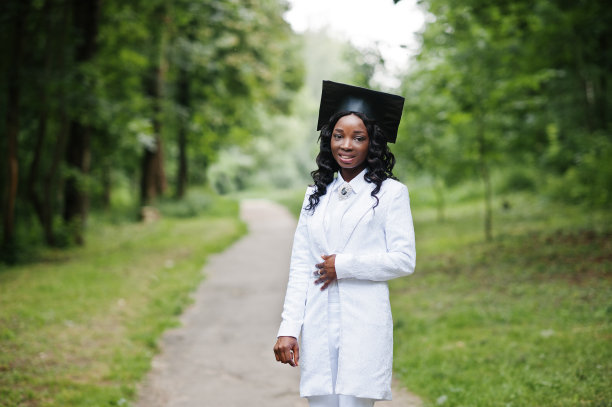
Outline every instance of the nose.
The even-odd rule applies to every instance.
[[[340,147],[341,148],[344,150],[350,150],[351,148],[351,141],[349,137],[344,137],[341,142]]]

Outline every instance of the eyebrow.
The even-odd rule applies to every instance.
[[[359,130],[357,130],[352,133],[354,134],[367,134],[367,131]],[[344,133],[344,129],[340,127],[338,128],[334,128],[333,132],[340,132]]]

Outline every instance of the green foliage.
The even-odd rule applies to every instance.
[[[245,143],[253,132],[259,129],[258,110],[287,113],[294,91],[301,86],[303,70],[298,56],[299,46],[281,15],[284,4],[275,0],[260,2],[217,2],[206,4],[192,2],[182,10],[181,18],[177,20],[176,33],[173,37],[173,48],[169,58],[181,68],[187,71],[192,82],[189,95],[193,100],[189,109],[193,122],[190,126],[190,136],[199,154],[204,154],[209,162],[216,159],[217,153],[222,146]]]
[[[238,202],[228,198],[215,196],[214,193],[200,189],[191,189],[183,199],[173,199],[169,198],[159,201],[156,205],[163,217],[182,218],[196,217],[205,214],[209,216],[230,216],[235,213],[238,213]]]
[[[599,207],[610,206],[610,163],[612,138],[609,115],[610,90],[604,84],[610,81],[610,53],[601,52],[602,46],[611,35],[612,10],[601,0],[582,4],[557,1],[481,2],[477,0],[425,0],[420,4],[432,16],[422,35],[422,49],[403,81],[402,92],[406,97],[406,107],[397,148],[400,173],[427,173],[441,189],[483,174],[483,168],[511,169],[501,190],[514,186],[520,189],[534,187],[533,179],[539,179],[537,186],[555,198]],[[524,166],[532,181],[517,178],[516,166]]]
[[[187,219],[165,218],[153,224],[124,223],[119,225],[97,224],[88,237],[90,244],[85,248],[47,251],[42,259],[10,268],[0,265],[0,394],[0,406],[35,405],[55,406],[112,405],[125,405],[134,397],[136,387],[150,367],[151,358],[157,350],[157,341],[164,330],[177,324],[177,317],[190,301],[190,293],[202,279],[201,268],[209,254],[221,250],[245,232],[245,226],[238,221],[237,203],[223,199],[210,202],[207,209],[198,216]],[[224,216],[210,216],[224,212]]]
[[[593,134],[585,134],[583,138],[583,144],[579,152],[574,152],[576,163],[564,171],[561,176],[550,176],[548,180],[549,191],[553,197],[575,203],[586,203],[591,206],[602,208],[609,207],[612,192],[612,141],[603,131]],[[556,154],[561,156],[561,151]]]
[[[537,176],[535,169],[528,167],[518,167],[514,168],[506,168],[502,173],[502,179],[499,183],[499,187],[498,192],[502,194],[524,191],[536,191],[538,185]]]
[[[308,124],[298,118],[282,116],[266,116],[262,121],[262,129],[253,135],[250,141],[242,147],[234,146],[220,151],[218,161],[210,167],[208,174],[210,185],[217,191],[223,194],[240,191],[251,188],[289,188],[298,185],[305,185],[309,182],[308,175],[314,159],[311,150],[316,147],[314,134],[307,131]]]
[[[90,21],[83,11],[96,2],[70,2],[51,0],[28,2],[12,0],[0,4],[0,52],[9,56],[19,44],[24,44],[21,65],[6,63],[10,58],[3,58],[0,64],[0,116],[7,119],[9,83],[16,83],[8,75],[10,66],[18,66],[19,110],[18,164],[19,170],[16,223],[18,230],[37,230],[38,239],[24,241],[23,233],[3,249],[8,253],[42,242],[46,212],[52,239],[45,242],[55,247],[66,243],[63,233],[73,227],[56,222],[66,216],[67,199],[62,190],[66,179],[75,180],[78,191],[86,197],[82,212],[87,215],[89,208],[107,209],[114,204],[113,192],[124,188],[124,184],[135,190],[143,187],[149,167],[143,165],[143,151],[159,152],[163,159],[156,166],[159,192],[164,191],[163,180],[175,181],[180,168],[187,168],[188,174],[180,182],[206,183],[206,170],[218,157],[219,151],[229,146],[250,144],[253,135],[262,133],[262,120],[271,115],[289,113],[293,96],[302,83],[304,74],[300,56],[301,44],[281,16],[287,7],[286,0],[202,2],[190,0],[116,1],[99,2],[99,8]],[[69,137],[83,130],[92,137],[78,152],[83,158],[84,166],[64,164],[77,143]],[[4,194],[8,175],[4,166],[0,173],[0,186]],[[34,213],[39,219],[42,228],[30,228]],[[19,17],[24,21],[22,34],[15,34]],[[132,193],[129,197],[134,207],[142,194]],[[90,55],[85,59],[82,54],[85,48]],[[3,137],[0,146],[6,147]]]

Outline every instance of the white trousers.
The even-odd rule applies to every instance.
[[[329,335],[328,342],[330,357],[330,361],[332,372],[332,387],[334,392],[336,383],[338,367],[339,343],[340,337],[340,307],[337,282],[328,287],[329,291],[328,313]],[[372,407],[374,404],[374,400],[345,395],[331,394],[333,395],[314,396],[308,397],[310,407]]]
[[[337,395],[333,395],[317,396],[308,397],[309,405],[311,407],[372,407],[374,404],[374,400],[370,399],[360,398],[353,396]]]

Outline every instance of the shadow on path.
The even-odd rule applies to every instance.
[[[162,339],[161,353],[154,358],[152,369],[140,389],[137,407],[264,407],[307,407],[309,403],[299,397],[299,370],[276,362],[272,351],[278,327],[287,280],[291,244],[296,222],[286,209],[269,201],[249,200],[241,205],[242,218],[249,224],[249,234],[224,252],[211,257],[204,270],[207,276],[194,295],[194,304],[181,316],[181,327],[167,332]],[[394,401],[375,404],[382,407],[418,407],[419,400],[401,389],[394,388]]]

